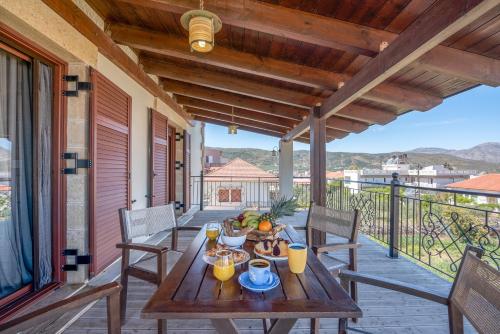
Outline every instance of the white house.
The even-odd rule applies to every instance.
[[[346,186],[352,189],[360,190],[361,186],[360,182],[390,183],[392,178],[392,173],[398,173],[400,182],[404,184],[409,185],[431,188],[441,188],[451,183],[468,179],[478,171],[473,170],[452,170],[443,165],[433,165],[418,169],[412,169],[405,153],[398,156],[393,156],[383,164],[381,169],[344,170],[344,178]],[[367,185],[363,185],[365,188]]]

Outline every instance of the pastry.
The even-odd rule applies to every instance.
[[[273,241],[272,255],[278,257],[287,257],[288,255],[288,246],[289,242],[286,240],[279,238]]]
[[[243,262],[245,259],[246,254],[243,252],[235,250],[232,250],[233,260],[236,263]]]
[[[207,251],[206,251],[205,255],[211,257],[215,257],[217,252],[222,250],[226,250],[230,248],[229,247],[225,245],[219,244],[217,244],[216,247],[213,248]]]
[[[254,248],[254,251],[259,254],[264,255],[272,255],[272,248],[273,240],[267,239],[257,242]]]

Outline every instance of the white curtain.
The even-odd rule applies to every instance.
[[[0,175],[1,184],[0,199],[2,208],[0,216],[0,298],[8,295],[33,281],[33,242],[32,238],[33,224],[33,183],[32,110],[32,78],[31,64],[0,50],[0,109],[1,139],[2,161]]]

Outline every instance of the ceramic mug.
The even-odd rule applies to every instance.
[[[299,274],[304,272],[307,261],[307,247],[305,244],[297,243],[293,243],[288,245],[288,261],[290,270],[292,273]]]
[[[273,277],[270,270],[270,262],[262,259],[254,259],[249,262],[249,277],[251,282],[257,285],[263,285],[272,283]]]

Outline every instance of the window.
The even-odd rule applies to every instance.
[[[229,202],[230,192],[229,194],[229,189],[219,189],[218,193],[219,201],[220,202]]]

